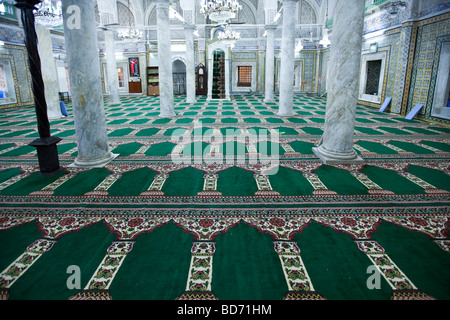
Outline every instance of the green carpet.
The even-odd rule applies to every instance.
[[[66,104],[70,117],[51,121],[52,134],[63,139],[58,145],[59,159],[63,170],[54,176],[40,176],[36,150],[28,145],[37,135],[34,108],[3,110],[0,117],[0,299],[23,300],[109,299],[132,300],[289,300],[324,299],[333,300],[450,299],[450,242],[448,238],[450,181],[449,173],[450,129],[444,125],[416,120],[408,121],[397,115],[381,114],[371,107],[357,106],[354,150],[366,161],[359,165],[323,165],[313,152],[323,133],[326,99],[299,95],[294,97],[295,117],[281,118],[276,116],[277,104],[264,104],[262,95],[234,96],[232,101],[209,101],[200,96],[194,104],[185,103],[185,96],[175,96],[176,118],[159,118],[159,97],[121,97],[121,105],[105,105],[109,143],[117,158],[103,168],[87,169],[70,168],[77,154],[77,142],[70,102]]]

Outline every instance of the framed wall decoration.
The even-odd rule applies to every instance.
[[[133,58],[129,58],[129,65],[130,77],[138,77],[140,76],[139,67],[139,58],[137,57],[131,57]]]
[[[372,43],[371,45],[370,43],[369,53],[377,53],[378,51],[378,43]]]

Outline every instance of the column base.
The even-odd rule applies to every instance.
[[[175,300],[195,301],[210,300],[210,301],[214,300],[218,300],[217,298],[212,292],[208,291],[198,291],[200,292],[192,291],[186,291]]]
[[[162,113],[162,111],[159,115],[160,118],[172,118],[176,116],[177,114],[174,112],[166,113]]]
[[[255,192],[255,197],[279,197],[281,196],[279,192],[271,190],[259,190]]]
[[[9,290],[10,292],[9,288],[1,288],[0,291],[0,301],[5,301],[9,299]]]
[[[279,112],[278,111],[277,116],[282,117],[292,117],[296,115],[292,112],[284,113]]]
[[[357,164],[365,162],[355,151],[347,153],[339,153],[331,151],[326,150],[321,146],[317,147],[313,147],[313,151],[320,159],[324,164]]]
[[[40,171],[42,175],[53,175],[61,171],[63,169],[60,167],[57,147],[57,143],[59,143],[62,139],[58,137],[51,136],[47,138],[40,138],[36,139],[29,144],[37,149],[38,160],[39,160]]]
[[[269,98],[265,98],[264,101],[264,103],[276,103],[275,99],[271,98],[273,99]]]
[[[69,298],[69,300],[112,300],[111,293],[107,290],[84,290]]]
[[[48,115],[48,120],[56,120],[64,118],[65,117],[61,114],[56,114],[54,115]]]
[[[119,105],[121,104],[120,100],[114,100],[110,98],[109,97],[108,105]]]
[[[436,299],[423,292],[419,290],[393,290],[391,298],[391,300],[434,300]]]
[[[107,197],[108,195],[108,191],[91,191],[86,193],[85,192],[84,196],[93,197]]]
[[[322,295],[316,292],[312,291],[299,292],[295,291],[290,291],[285,295],[284,300],[310,300],[326,300]]]
[[[317,189],[313,191],[313,195],[318,196],[330,196],[328,197],[337,196],[338,194],[338,193],[334,191],[326,189]]]
[[[197,193],[197,197],[214,198],[218,197],[222,197],[222,193],[218,191],[210,190],[205,190]]]
[[[109,152],[108,153],[104,158],[90,161],[86,161],[80,160],[77,157],[74,162],[67,167],[71,168],[102,168],[108,164],[110,162],[119,156],[119,154],[116,154]]]
[[[159,191],[155,190],[153,191],[145,191],[140,194],[140,196],[145,197],[164,197],[164,193],[163,191]]]

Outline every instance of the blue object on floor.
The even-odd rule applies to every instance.
[[[419,112],[423,107],[423,105],[417,104],[410,112],[405,118],[405,119],[410,120],[412,120]]]
[[[392,100],[392,98],[390,97],[388,97],[383,104],[379,110],[379,112],[384,112],[390,104]]]
[[[63,101],[60,101],[60,106],[61,112],[63,116],[68,116],[68,115],[65,105]]]

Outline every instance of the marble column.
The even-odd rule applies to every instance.
[[[109,95],[109,104],[120,104],[119,93],[119,84],[118,77],[117,64],[115,56],[115,42],[114,35],[113,31],[108,30],[104,32],[105,38],[105,53],[107,72],[107,80]]]
[[[107,131],[102,89],[96,25],[94,11],[95,0],[62,0],[64,31],[69,72],[74,119],[78,150],[78,155],[71,167],[83,167],[87,168],[102,167],[118,156],[111,153],[107,138]]]
[[[275,31],[278,25],[266,25],[265,29],[267,33],[266,54],[265,75],[265,98],[264,102],[275,102],[274,95],[274,84],[275,78],[274,80],[275,58]]]
[[[160,117],[175,117],[174,105],[172,63],[171,44],[170,27],[169,10],[170,0],[155,0],[157,12],[157,34],[158,44],[159,78],[160,100]]]
[[[195,25],[191,24],[184,25],[186,40],[186,90],[187,94],[186,103],[194,103],[196,100],[196,95],[195,74],[195,66],[194,43],[194,37],[193,33],[195,29]]]
[[[227,56],[227,54],[225,54],[225,62],[224,66],[225,70],[225,99],[227,100],[231,100],[230,93],[230,87],[231,71],[230,73],[231,67],[230,69],[231,64],[230,59],[231,61],[231,56],[230,48],[228,47],[225,49],[229,52],[230,52]]]
[[[211,100],[212,98],[213,79],[213,62],[214,58],[213,54],[209,54],[209,56],[207,60],[207,70],[211,70],[212,71],[208,72],[207,83],[207,91],[208,89],[207,96],[207,100]]]
[[[294,115],[293,108],[293,89],[294,77],[295,59],[296,15],[296,7],[298,0],[283,0],[284,9],[283,10],[283,19],[282,42],[280,74],[280,86],[279,107],[278,116],[285,117]]]
[[[359,0],[349,0],[336,2],[333,30],[333,38],[330,61],[328,65],[328,81],[327,89],[328,93],[324,132],[318,147],[312,149],[323,163],[350,163],[363,161],[357,154],[353,148],[354,138],[355,117],[357,104],[358,86],[362,44],[362,39],[364,19],[364,2]]]
[[[45,97],[47,104],[47,111],[48,119],[50,120],[62,118],[59,95],[59,85],[57,75],[57,70],[55,61],[53,55],[52,42],[50,32],[44,25],[36,24],[36,29],[38,37],[38,48],[40,56],[41,64],[45,68],[42,68],[42,75],[44,83],[45,93]]]

